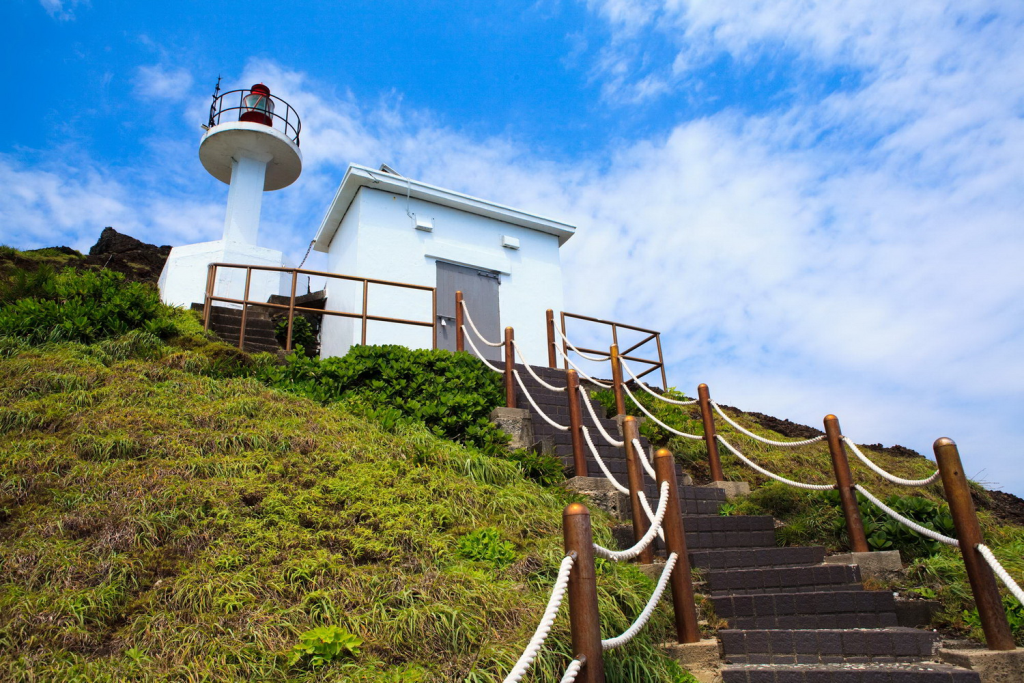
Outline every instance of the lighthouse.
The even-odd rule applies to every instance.
[[[199,157],[204,168],[213,176],[229,186],[222,239],[173,247],[158,282],[164,303],[186,307],[204,302],[208,265],[218,262],[283,267],[283,252],[258,245],[262,197],[264,192],[282,189],[294,183],[302,171],[302,157],[299,147],[301,123],[297,113],[288,103],[273,95],[267,85],[259,83],[249,88],[220,93],[218,86],[214,93],[208,124],[199,146]],[[249,299],[263,300],[282,291],[282,276],[276,272],[254,272],[249,285]],[[219,269],[215,288],[223,296],[242,298],[245,272],[237,269]]]

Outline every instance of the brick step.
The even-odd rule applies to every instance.
[[[775,523],[773,517],[765,515],[731,516],[705,515],[707,516],[697,516],[687,519],[686,528],[687,532],[729,532],[768,531],[774,533]],[[769,545],[774,546],[774,540]]]
[[[822,564],[813,566],[777,567],[730,569],[715,569],[706,571],[706,588],[713,595],[734,595],[784,591],[789,592],[815,592],[835,587],[860,586],[861,576],[857,565]]]
[[[725,665],[721,671],[723,683],[981,683],[977,672],[936,663],[848,664],[787,665]]]
[[[786,547],[708,550],[690,551],[691,566],[706,569],[721,569],[755,567],[792,566],[821,564],[825,556],[825,547]]]
[[[787,592],[741,595],[711,596],[717,616],[727,619],[732,629],[821,629],[888,628],[897,626],[894,597],[890,591],[868,591],[845,587],[841,590],[809,592]]]
[[[689,532],[689,520],[696,519],[698,516],[689,516],[684,519],[685,536],[688,550],[696,550],[728,548],[757,548],[774,547],[774,531],[738,531],[716,532]],[[617,525],[612,528],[613,537],[620,548],[628,548],[634,544],[632,525]]]
[[[793,664],[880,663],[927,661],[935,655],[939,637],[937,633],[911,628],[890,628],[886,629],[756,630],[720,630],[718,634],[722,644],[725,662],[737,664]]]

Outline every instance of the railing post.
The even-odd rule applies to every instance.
[[[465,351],[465,346],[464,329],[463,292],[460,290],[455,292],[455,315],[456,337],[456,351]]]
[[[693,588],[691,578],[691,570],[685,536],[674,456],[666,449],[662,448],[657,451],[654,458],[654,464],[659,490],[665,481],[669,484],[669,497],[663,527],[667,555],[673,553],[677,553],[677,561],[670,579],[678,643],[699,643],[700,637]]]
[[[992,650],[1013,650],[1015,645],[992,569],[975,547],[984,542],[975,508],[956,444],[949,438],[941,438],[935,441],[933,448],[956,531],[957,536],[988,648]]]
[[[660,337],[660,333],[658,333],[655,338],[657,347],[661,374],[663,383],[663,387],[667,392],[668,388],[667,379]]]
[[[561,342],[563,359],[563,367],[567,370],[569,369],[568,354],[568,349],[566,337],[565,312],[561,310],[560,315],[560,330],[563,338]]]
[[[546,327],[548,343],[548,359],[550,368],[554,368],[557,366],[556,345],[554,329],[554,318],[552,309],[546,309]]]
[[[588,469],[584,444],[584,437],[582,431],[582,412],[579,394],[580,390],[578,374],[574,369],[566,370],[566,392],[568,404],[571,440],[573,452],[574,471],[575,476],[588,477]]]
[[[287,329],[286,352],[291,352],[293,344],[293,329],[295,310],[295,305],[298,269],[292,271],[292,278],[290,292]],[[308,353],[310,350],[303,350]]]
[[[708,386],[702,383],[698,387],[698,403],[701,413],[704,431],[704,438],[708,454],[710,474],[713,482],[721,482],[725,480],[721,465],[717,443],[717,438]]]
[[[515,360],[515,353],[513,345],[514,337],[514,332],[512,327],[506,327],[504,333],[505,369],[506,407],[511,408],[516,408],[516,389],[515,380],[513,375]]]
[[[240,324],[238,348],[244,351],[244,342],[247,319],[247,309],[250,291],[251,271],[251,267],[246,267],[246,273],[242,309]]]
[[[212,312],[212,307],[213,303],[211,299],[214,293],[215,282],[216,264],[209,264],[208,271],[206,289],[206,293],[204,302],[203,321],[204,330],[209,330]]]
[[[846,451],[841,439],[841,430],[836,416],[829,414],[824,419],[826,437],[831,456],[833,468],[841,501],[842,508],[846,523],[852,552],[865,552],[869,551],[857,501]]]
[[[650,523],[640,502],[640,495],[644,488],[644,475],[638,454],[633,444],[633,440],[640,438],[636,417],[627,415],[623,420],[622,427],[627,466],[627,473],[632,519],[634,542],[638,542],[648,531],[650,527]],[[639,554],[638,561],[643,564],[650,564],[654,562],[653,542]]]
[[[574,657],[586,657],[577,679],[580,683],[605,683],[605,678],[602,651],[593,541],[590,514],[586,506],[580,503],[570,503],[563,512],[563,535],[566,554],[575,553],[576,558],[568,580],[568,591],[572,652]]]
[[[610,348],[609,354],[611,366],[616,412],[617,415],[625,415],[626,413],[624,398],[624,393],[622,387],[622,370],[617,343],[613,344]]]

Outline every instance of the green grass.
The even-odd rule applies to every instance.
[[[268,388],[247,375],[263,362],[194,334],[167,344],[141,331],[92,345],[67,343],[30,347],[8,339],[0,343],[0,663],[6,681],[204,680],[500,681],[523,649],[541,615],[561,556],[561,510],[572,497],[561,489],[541,486],[526,479],[516,461],[487,456],[404,421],[387,429],[354,413],[344,401],[327,405]],[[654,648],[670,627],[666,605],[634,644],[607,657],[610,681],[683,681],[685,675]],[[602,626],[607,637],[623,631],[644,606],[654,584],[631,565],[600,564]],[[287,663],[302,634],[317,627],[343,628],[363,640],[359,654],[312,669]],[[530,680],[556,681],[569,660],[567,614],[564,607]],[[501,548],[501,561],[468,559],[459,542],[484,529]],[[594,514],[599,540],[610,544],[609,519]]]

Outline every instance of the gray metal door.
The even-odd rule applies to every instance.
[[[491,342],[500,342],[502,337],[500,322],[498,287],[499,279],[498,273],[437,261],[437,282],[438,348],[454,351],[456,347],[455,314],[455,292],[461,290],[469,312],[480,333]],[[503,357],[500,349],[484,345],[474,336],[473,341],[482,354],[490,360],[499,360]],[[467,321],[467,335],[474,335]],[[466,342],[466,351],[472,352],[471,346]]]

